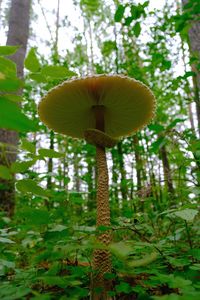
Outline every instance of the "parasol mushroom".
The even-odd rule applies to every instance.
[[[120,138],[130,135],[142,128],[152,119],[155,109],[155,101],[154,96],[148,87],[142,83],[126,76],[112,75],[96,75],[78,79],[76,78],[65,82],[49,91],[47,95],[40,102],[38,110],[40,118],[49,128],[66,135],[76,138],[84,138],[90,143],[96,145],[96,154],[98,175],[97,192],[97,228],[100,226],[110,226],[109,190],[108,189],[108,174],[105,150],[106,147],[112,147],[116,145]],[[103,287],[102,293],[94,299],[107,299],[107,292],[110,288],[110,283],[104,279],[104,274],[111,271],[111,264],[109,251],[106,249],[96,249],[94,252],[93,267],[97,274],[94,278],[93,287]],[[98,235],[98,240],[105,245],[109,244],[111,240],[111,235],[108,229]]]

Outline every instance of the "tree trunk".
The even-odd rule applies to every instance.
[[[199,94],[200,88],[200,72],[197,66],[198,66],[200,58],[200,23],[199,19],[197,20],[192,21],[191,28],[190,28],[188,33],[189,41],[189,46],[191,55],[197,58],[196,63],[193,63],[191,67],[192,67],[192,71],[196,74],[193,78],[193,82],[195,99],[197,116],[199,137],[200,135],[200,98]],[[184,7],[188,2],[188,0],[182,0],[183,7],[183,11],[185,10]],[[198,17],[198,15],[195,16]]]
[[[47,188],[50,189],[52,188],[52,180],[53,164],[53,158],[49,158],[48,163],[48,173],[47,184]],[[50,136],[50,144],[49,148],[50,150],[54,150],[54,133],[51,129]]]
[[[20,78],[23,78],[23,64],[26,52],[27,43],[29,34],[29,25],[31,0],[12,0],[9,16],[9,27],[7,39],[7,45],[20,45],[21,47],[15,54],[10,57],[17,66],[17,73]],[[8,215],[12,215],[14,211],[15,201],[14,183],[14,179],[10,181],[5,181],[0,180],[0,209],[7,211]],[[17,132],[9,130],[4,129],[0,129],[0,143],[9,144],[17,148],[18,140],[18,136]],[[6,145],[6,149],[2,147],[0,150],[0,164],[8,166],[16,160],[16,151],[9,154],[8,151],[9,149]],[[23,92],[21,90],[18,94]]]
[[[139,145],[138,136],[136,135],[135,134],[133,138],[135,154],[136,169],[137,185],[137,191],[139,191],[141,189],[142,185],[141,173],[142,171],[142,163],[139,150]]]
[[[169,193],[172,198],[174,194],[174,189],[171,175],[171,171],[169,162],[168,157],[167,151],[165,145],[164,145],[160,148],[160,152],[163,165],[164,175],[165,183],[167,187]]]
[[[121,181],[120,186],[122,198],[123,200],[127,200],[127,187],[126,176],[126,172],[124,166],[124,161],[122,147],[122,142],[119,142],[117,145],[118,155],[119,165],[119,169],[121,177]]]

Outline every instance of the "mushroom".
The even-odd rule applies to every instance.
[[[107,292],[110,288],[110,282],[104,279],[105,272],[111,273],[111,265],[110,254],[106,247],[111,242],[111,234],[109,230],[110,222],[109,194],[108,185],[108,172],[106,158],[105,148],[115,146],[120,138],[130,135],[142,128],[152,119],[155,109],[155,101],[154,96],[148,87],[136,80],[125,76],[115,75],[96,75],[83,78],[76,78],[65,82],[49,91],[47,95],[40,101],[38,110],[40,118],[49,128],[66,135],[76,138],[86,139],[90,143],[96,146],[96,155],[98,175],[97,192],[97,230],[99,226],[109,227],[104,231],[99,230],[98,241],[105,245],[103,248],[94,250],[93,261],[93,268],[96,273],[93,280],[93,287],[103,287],[102,292],[94,297],[96,299],[107,299]]]

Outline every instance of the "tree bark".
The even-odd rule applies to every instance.
[[[21,78],[23,78],[23,65],[26,52],[27,43],[29,34],[29,28],[30,12],[31,0],[12,0],[9,16],[9,27],[7,39],[7,45],[21,45],[20,49],[13,55],[10,58],[16,63],[17,67],[17,75]],[[0,148],[0,164],[4,165],[9,166],[16,160],[16,151],[13,152],[13,148],[17,148],[18,140],[18,136],[17,132],[9,130],[4,129],[0,129],[0,143],[6,144],[5,146]],[[14,211],[15,201],[14,183],[14,179],[9,181],[4,180],[0,180],[0,210],[7,211],[8,215],[12,215]],[[10,152],[11,147],[8,147],[7,144],[14,146]],[[22,93],[21,90],[18,94]]]
[[[169,162],[168,157],[167,151],[165,145],[164,145],[160,148],[160,152],[163,165],[164,175],[166,185],[169,193],[170,193],[171,197],[173,197],[174,193],[174,189],[171,175],[171,171]]]
[[[200,22],[198,18],[197,20],[193,20],[191,23],[191,28],[189,29],[188,36],[189,40],[188,42],[191,55],[197,59],[196,62],[191,65],[192,71],[196,74],[193,78],[194,93],[195,99],[194,99],[196,106],[197,117],[198,125],[198,132],[200,137],[200,94],[199,96],[200,88],[200,72],[197,66],[199,64],[200,58]],[[188,0],[182,0],[183,10],[184,11],[185,10],[184,6],[188,3]],[[200,15],[196,15],[197,18]]]
[[[53,158],[49,158],[48,163],[48,173],[47,184],[47,188],[50,189],[52,188],[52,180],[53,164]],[[50,150],[54,150],[54,133],[51,129],[50,136],[50,143],[49,148]]]
[[[124,160],[122,148],[122,142],[119,142],[117,145],[118,154],[119,168],[120,173],[121,177],[121,181],[120,186],[122,198],[123,200],[127,200],[127,193],[128,189],[127,189],[126,172],[124,166]]]

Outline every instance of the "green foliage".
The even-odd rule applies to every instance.
[[[95,249],[107,249],[111,252],[113,267],[112,273],[105,274],[106,279],[112,280],[113,288],[108,294],[116,299],[158,300],[191,300],[200,298],[199,285],[200,255],[198,238],[199,228],[198,202],[200,194],[200,145],[195,122],[195,131],[190,127],[188,107],[192,102],[192,116],[195,112],[195,97],[192,84],[197,74],[189,67],[193,62],[198,68],[199,60],[195,57],[189,58],[187,42],[192,19],[197,21],[199,6],[197,0],[189,0],[182,13],[178,12],[174,2],[171,7],[167,2],[162,11],[149,11],[149,1],[139,3],[124,1],[114,1],[112,9],[106,1],[98,0],[73,1],[78,7],[76,13],[81,12],[84,25],[84,35],[76,28],[69,27],[73,32],[73,49],[48,55],[41,52],[39,45],[30,49],[24,63],[26,70],[24,82],[17,77],[16,65],[8,58],[18,50],[19,46],[0,46],[0,127],[18,131],[20,140],[18,149],[4,142],[0,143],[0,159],[6,155],[17,155],[17,160],[11,164],[0,164],[0,192],[6,185],[15,184],[16,200],[15,214],[11,217],[0,210],[0,300],[25,299],[41,300],[90,299],[91,295],[92,257]],[[38,127],[37,110],[38,99],[50,89],[77,74],[85,76],[91,70],[95,73],[115,73],[124,74],[142,81],[152,89],[157,99],[156,119],[139,133],[122,141],[119,146],[107,151],[110,180],[111,226],[100,226],[96,229],[96,178],[95,149],[92,145],[50,132],[41,122]],[[113,239],[108,247],[96,241],[97,234],[104,234],[109,228]],[[185,64],[181,74],[176,72],[185,55]],[[18,90],[23,87],[23,96],[17,95]],[[66,21],[62,20],[59,25],[61,29]]]
[[[120,5],[119,5],[115,13],[114,20],[115,18],[115,22],[120,22],[122,20],[125,10],[126,6]]]
[[[25,68],[32,72],[38,72],[40,70],[41,66],[39,61],[37,57],[35,48],[31,48],[24,62],[24,66],[27,67]]]
[[[15,52],[21,47],[19,46],[0,46],[0,56],[5,56],[15,54]]]
[[[17,189],[24,194],[30,193],[31,194],[43,197],[47,197],[47,192],[34,181],[30,179],[21,179],[23,180],[19,180],[16,185]]]
[[[28,131],[36,131],[37,127],[33,122],[22,113],[18,105],[12,101],[8,100],[5,96],[0,96],[0,127],[14,130],[19,131],[27,132]]]

